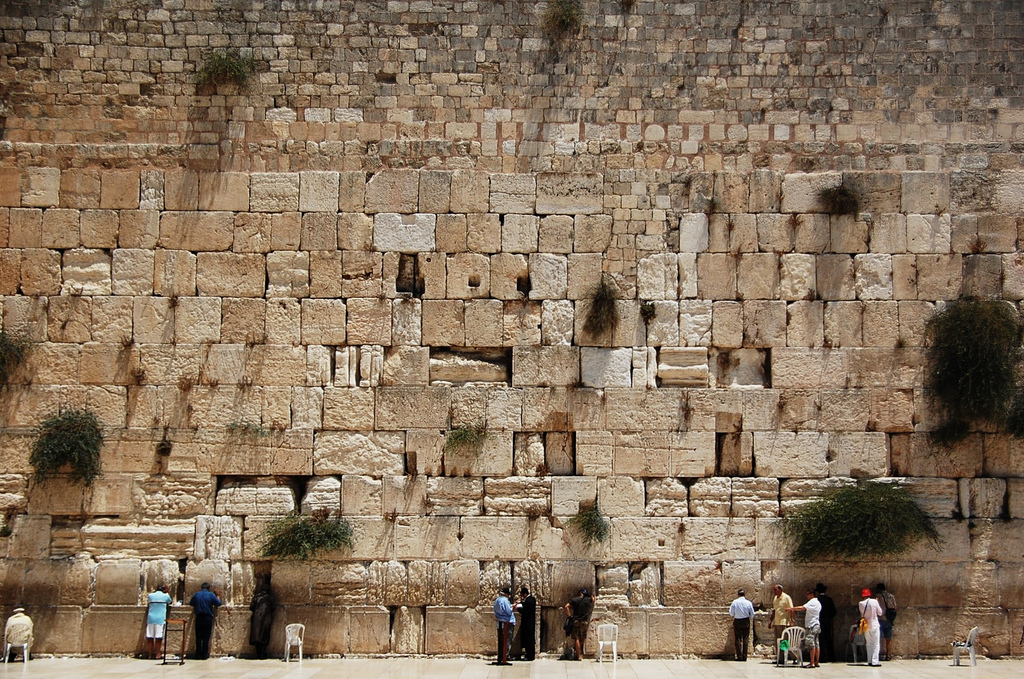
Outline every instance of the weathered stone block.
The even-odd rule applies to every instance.
[[[357,432],[323,431],[316,435],[313,448],[314,468],[317,474],[360,474],[378,478],[385,475],[394,475],[403,473],[405,468],[404,455],[405,443],[403,434],[384,432],[365,433]]]
[[[300,185],[300,175],[296,172],[290,173],[255,173],[251,175],[250,194],[250,209],[254,212],[271,212],[275,213],[299,211]]]
[[[367,213],[395,213],[408,214],[416,212],[418,204],[419,192],[419,173],[414,170],[383,170],[376,173],[370,178],[365,187],[364,206]]]

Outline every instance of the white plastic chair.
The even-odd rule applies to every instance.
[[[291,647],[298,646],[298,654],[299,662],[302,663],[302,654],[304,630],[304,624],[294,623],[286,626],[285,630],[286,636],[285,662],[289,662]]]
[[[598,657],[598,661],[602,663],[603,648],[607,645],[611,647],[613,663],[617,663],[617,644],[618,628],[616,624],[607,623],[597,626]]]
[[[803,665],[802,647],[806,631],[803,627],[792,626],[785,629],[777,644],[777,664],[781,666],[787,666],[789,661],[790,654],[796,654],[798,661],[798,665]],[[786,642],[786,650],[783,649],[783,642]]]
[[[960,666],[960,652],[966,650],[969,652],[971,666],[976,666],[976,646],[977,636],[979,629],[976,625],[969,633],[966,641],[960,642],[955,641],[951,644],[953,649],[954,659],[954,666]]]
[[[23,655],[24,662],[28,663],[30,656],[30,649],[33,639],[33,627],[31,622],[9,621],[5,629],[4,663],[7,663],[12,649],[21,646]]]

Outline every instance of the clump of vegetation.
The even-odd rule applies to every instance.
[[[909,492],[899,484],[868,481],[830,490],[817,499],[803,505],[789,516],[782,524],[783,533],[790,543],[793,558],[798,561],[831,560],[850,560],[896,556],[906,553],[922,539],[938,546],[940,538],[931,521]]]
[[[35,471],[35,479],[42,480],[51,477],[67,466],[70,470],[70,479],[90,485],[100,473],[100,452],[104,439],[98,419],[90,410],[67,410],[47,419],[38,427],[29,460]]]
[[[656,316],[656,308],[653,302],[649,301],[641,302],[640,309],[640,314],[645,324],[649,324]]]
[[[0,331],[0,389],[7,387],[15,371],[26,361],[32,342],[24,335]]]
[[[549,38],[556,41],[578,33],[582,26],[583,14],[582,4],[580,0],[550,0],[543,18],[543,30]]]
[[[932,434],[937,442],[950,443],[965,438],[972,422],[982,421],[1000,425],[1005,422],[1012,430],[1024,431],[1024,426],[1018,426],[1011,404],[1015,395],[1017,365],[1021,356],[1022,324],[1012,305],[998,301],[959,300],[951,303],[928,322],[927,331],[929,341],[926,385],[942,410],[944,423]]]
[[[453,453],[465,450],[473,451],[475,454],[479,454],[486,436],[486,430],[482,425],[468,427],[461,427],[450,430],[447,435],[444,446],[444,453]]]
[[[618,326],[619,316],[616,302],[617,298],[615,287],[608,282],[607,277],[602,277],[600,281],[590,292],[590,304],[583,327],[584,332],[594,337],[599,337],[612,334]]]
[[[269,436],[269,431],[259,424],[244,420],[238,420],[229,423],[226,427],[228,433],[237,436],[251,438],[264,438]]]
[[[590,546],[596,543],[603,543],[609,538],[611,530],[610,522],[601,514],[597,501],[591,503],[580,502],[579,512],[568,521],[568,527],[581,536],[585,545]]]
[[[198,91],[207,91],[215,89],[219,85],[235,85],[238,89],[243,90],[248,88],[256,71],[255,61],[250,57],[243,56],[236,50],[214,51],[206,57],[196,73],[195,82]]]
[[[354,548],[354,539],[352,527],[340,514],[333,516],[330,510],[318,509],[307,515],[293,514],[276,518],[269,523],[264,532],[261,553],[262,557],[271,558],[309,560],[320,554],[344,548],[350,551]]]
[[[822,207],[823,211],[827,214],[836,216],[841,215],[857,215],[860,210],[860,198],[850,189],[842,185],[837,187],[831,187],[823,189],[818,193],[818,199]]]

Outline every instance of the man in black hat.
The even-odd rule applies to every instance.
[[[534,661],[536,649],[535,629],[537,601],[526,586],[522,586],[520,592],[520,598],[516,608],[519,612],[521,617],[520,626],[520,642],[524,658],[528,661]]]
[[[835,662],[833,634],[833,625],[837,610],[833,599],[825,593],[827,588],[824,584],[819,582],[815,587],[816,597],[821,604],[820,621],[821,630],[820,635],[820,661],[829,663]]]

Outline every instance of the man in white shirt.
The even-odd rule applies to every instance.
[[[816,597],[816,592],[812,589],[806,590],[807,602],[802,606],[791,608],[788,612],[805,611],[805,644],[809,650],[809,662],[808,666],[814,668],[819,667],[820,653],[819,637],[821,630],[820,622],[821,604]]]
[[[745,598],[745,591],[741,589],[738,593],[738,597],[730,604],[729,614],[733,617],[735,656],[736,661],[746,661],[751,624],[755,613],[752,603]]]
[[[878,602],[873,596],[870,589],[864,588],[862,592],[862,599],[859,604],[861,618],[866,621],[866,628],[865,639],[870,666],[880,666],[879,658],[880,644],[880,627],[879,620],[884,614]]]

